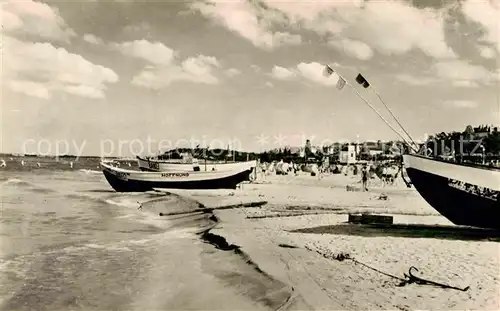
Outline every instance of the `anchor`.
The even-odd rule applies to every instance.
[[[408,279],[404,281],[398,286],[403,286],[405,285],[414,283],[420,285],[426,285],[437,286],[437,287],[453,289],[463,291],[467,291],[470,287],[468,286],[464,288],[455,287],[450,285],[424,279],[419,277],[412,274],[412,270],[419,271],[416,267],[412,266],[409,269],[409,271],[407,275],[405,272],[404,276]]]

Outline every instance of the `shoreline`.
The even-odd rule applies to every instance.
[[[209,247],[201,256],[201,260],[209,262],[214,261],[214,256],[224,258],[223,264],[208,264],[205,269],[211,274],[221,279],[224,283],[228,283],[232,288],[237,286],[237,292],[255,306],[267,310],[304,310],[312,308],[306,304],[301,296],[297,294],[294,287],[274,277],[264,269],[246,252],[239,245],[228,242],[227,237],[213,232],[218,226],[225,224],[217,215],[216,210],[227,210],[238,208],[240,204],[209,206],[192,197],[168,191],[167,196],[173,196],[187,204],[182,204],[184,208],[180,211],[165,213],[159,212],[160,216],[167,219],[181,215],[194,215],[205,214],[205,218],[209,220],[209,224],[195,232],[196,236]],[[227,266],[234,266],[234,271],[228,270]],[[161,198],[154,201],[161,203]]]

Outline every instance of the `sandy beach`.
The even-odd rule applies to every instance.
[[[368,192],[360,192],[357,177],[331,174],[320,178],[307,175],[266,176],[264,180],[243,184],[237,190],[170,190],[141,193],[117,193],[110,189],[101,172],[82,170],[67,172],[35,169],[31,172],[6,172],[1,184],[3,206],[0,230],[0,284],[0,310],[336,310],[499,310],[499,234],[455,227],[431,208],[413,189],[408,189],[400,179],[394,185],[385,187],[375,179],[370,182]],[[348,213],[368,213],[394,216],[394,225],[384,227],[348,224]],[[471,287],[465,291],[415,284],[399,285],[411,266],[418,268],[417,277],[462,288]],[[339,254],[348,254],[352,259],[336,260]]]
[[[420,309],[443,310],[500,310],[499,294],[500,290],[499,238],[478,232],[473,237],[468,230],[460,230],[433,210],[418,194],[414,189],[408,189],[400,180],[394,185],[385,187],[373,180],[368,192],[346,191],[346,185],[357,186],[356,176],[331,175],[321,178],[305,175],[295,176],[266,176],[266,180],[251,184],[245,184],[238,190],[191,191],[175,190],[171,192],[199,202],[205,207],[216,208],[229,205],[260,201],[268,201],[261,207],[213,210],[218,221],[210,233],[224,237],[229,244],[237,245],[242,252],[266,274],[289,287],[290,297],[282,308],[317,310],[411,310]],[[368,228],[358,225],[346,224],[349,213],[368,213],[393,215],[395,227],[406,225],[404,230]],[[466,292],[426,285],[410,284],[399,286],[400,280],[381,274],[383,272],[402,279],[412,265],[419,269],[414,274],[425,279],[461,288],[470,287]],[[341,253],[348,254],[360,262],[382,272],[378,272],[349,260],[338,261],[330,258]],[[387,200],[380,199],[381,194],[387,194]]]

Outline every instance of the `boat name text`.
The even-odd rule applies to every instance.
[[[161,177],[188,177],[189,175],[189,173],[163,173],[162,172]]]
[[[498,191],[497,191],[487,188],[466,183],[461,181],[450,179],[449,180],[448,185],[456,189],[472,194],[482,197],[490,199],[495,200],[498,198]]]
[[[150,170],[151,169],[159,170],[159,163],[153,162],[148,162]]]

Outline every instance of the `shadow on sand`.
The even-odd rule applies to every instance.
[[[474,228],[468,227],[433,225],[411,224],[355,224],[346,223],[337,225],[298,229],[289,232],[304,233],[326,234],[349,235],[371,237],[390,236],[395,237],[418,238],[427,238],[457,240],[485,240],[489,241],[500,242],[500,230]]]

